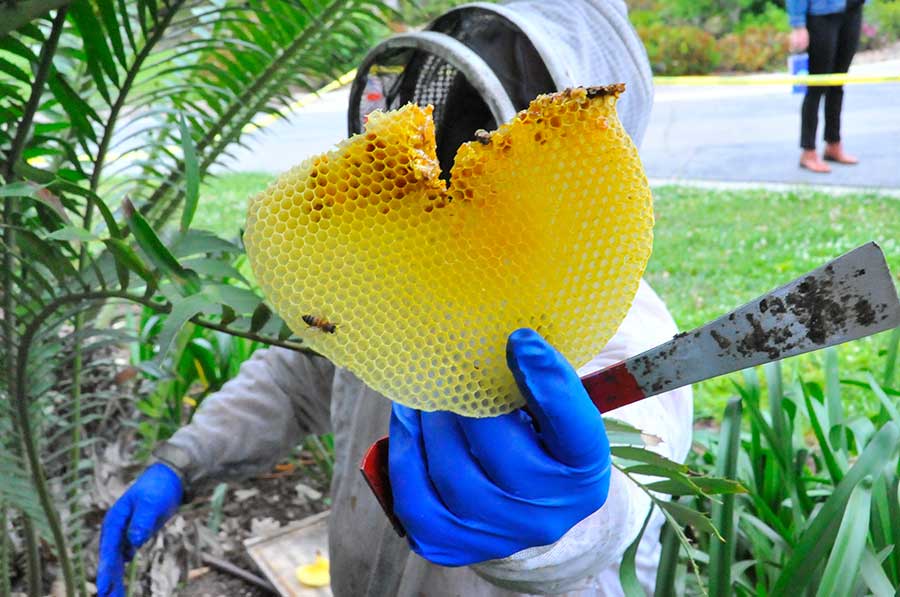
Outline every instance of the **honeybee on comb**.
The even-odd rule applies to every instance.
[[[308,326],[317,328],[327,333],[336,333],[336,324],[329,322],[326,318],[307,314],[308,315],[302,315],[302,319]]]

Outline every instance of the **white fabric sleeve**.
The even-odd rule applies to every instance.
[[[589,588],[594,576],[612,566],[617,566],[625,550],[636,538],[651,506],[649,496],[614,467],[611,474],[609,494],[604,506],[576,525],[554,544],[527,549],[506,558],[473,565],[475,572],[495,585],[525,594],[557,594]],[[608,416],[628,423],[662,440],[652,449],[673,460],[683,462],[690,448],[693,410],[691,390],[689,386],[612,411]],[[582,375],[598,370],[644,351],[672,338],[678,329],[661,300],[643,280],[631,309],[614,337],[597,357],[577,372]]]
[[[220,391],[205,398],[189,424],[181,429],[154,451],[154,456],[178,469],[189,488],[193,490],[206,481],[242,478],[268,470],[306,435],[326,433],[330,430],[330,401],[335,371],[334,366],[324,358],[281,348],[268,348],[257,350],[250,359],[243,363],[237,376],[225,384]]]

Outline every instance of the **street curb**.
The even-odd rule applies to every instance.
[[[735,181],[722,181],[691,179],[665,178],[649,178],[650,187],[678,186],[712,190],[760,190],[783,193],[821,193],[835,196],[858,195],[877,195],[892,199],[900,199],[900,188],[853,186],[811,184],[805,183],[779,183],[756,181],[739,182]]]

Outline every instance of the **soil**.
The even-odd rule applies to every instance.
[[[289,463],[280,467],[290,469],[254,478],[241,483],[230,483],[222,511],[221,531],[219,535],[228,539],[222,542],[223,552],[220,558],[259,577],[264,577],[244,548],[243,541],[255,535],[252,531],[253,521],[268,519],[283,526],[327,509],[328,482],[318,470],[312,459],[301,453],[299,467]],[[235,576],[197,561],[194,574],[200,573],[188,582],[177,594],[186,597],[262,597],[274,594]],[[209,519],[211,492],[194,502],[199,505],[184,516],[186,520],[204,523]],[[323,498],[312,500],[299,496],[297,489],[298,483],[313,488],[322,494]],[[252,496],[240,499],[252,491],[256,491]]]

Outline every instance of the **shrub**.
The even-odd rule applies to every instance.
[[[710,72],[717,66],[719,58],[714,37],[700,28],[692,26],[678,26],[670,27],[660,24],[648,27],[638,27],[638,32],[646,47],[653,72],[658,75],[672,75],[705,74]]]
[[[874,21],[881,33],[885,36],[887,41],[894,41],[900,39],[900,1],[894,0],[879,0],[873,3],[870,10]]]
[[[783,68],[788,52],[788,38],[784,33],[769,25],[768,27],[750,27],[741,33],[734,33],[727,35],[718,41],[718,51],[721,57],[720,68],[726,70],[752,72]]]
[[[747,13],[743,14],[735,29],[736,34],[752,28],[772,28],[778,31],[785,32],[790,32],[790,27],[787,12],[782,8],[774,4],[767,4],[761,12],[757,13]]]
[[[632,10],[629,14],[630,19],[635,28],[647,28],[663,24],[662,18],[659,12],[651,10]]]
[[[867,21],[865,21],[862,26],[859,47],[860,51],[876,49],[882,47],[886,44],[885,36],[882,34],[877,26]]]

